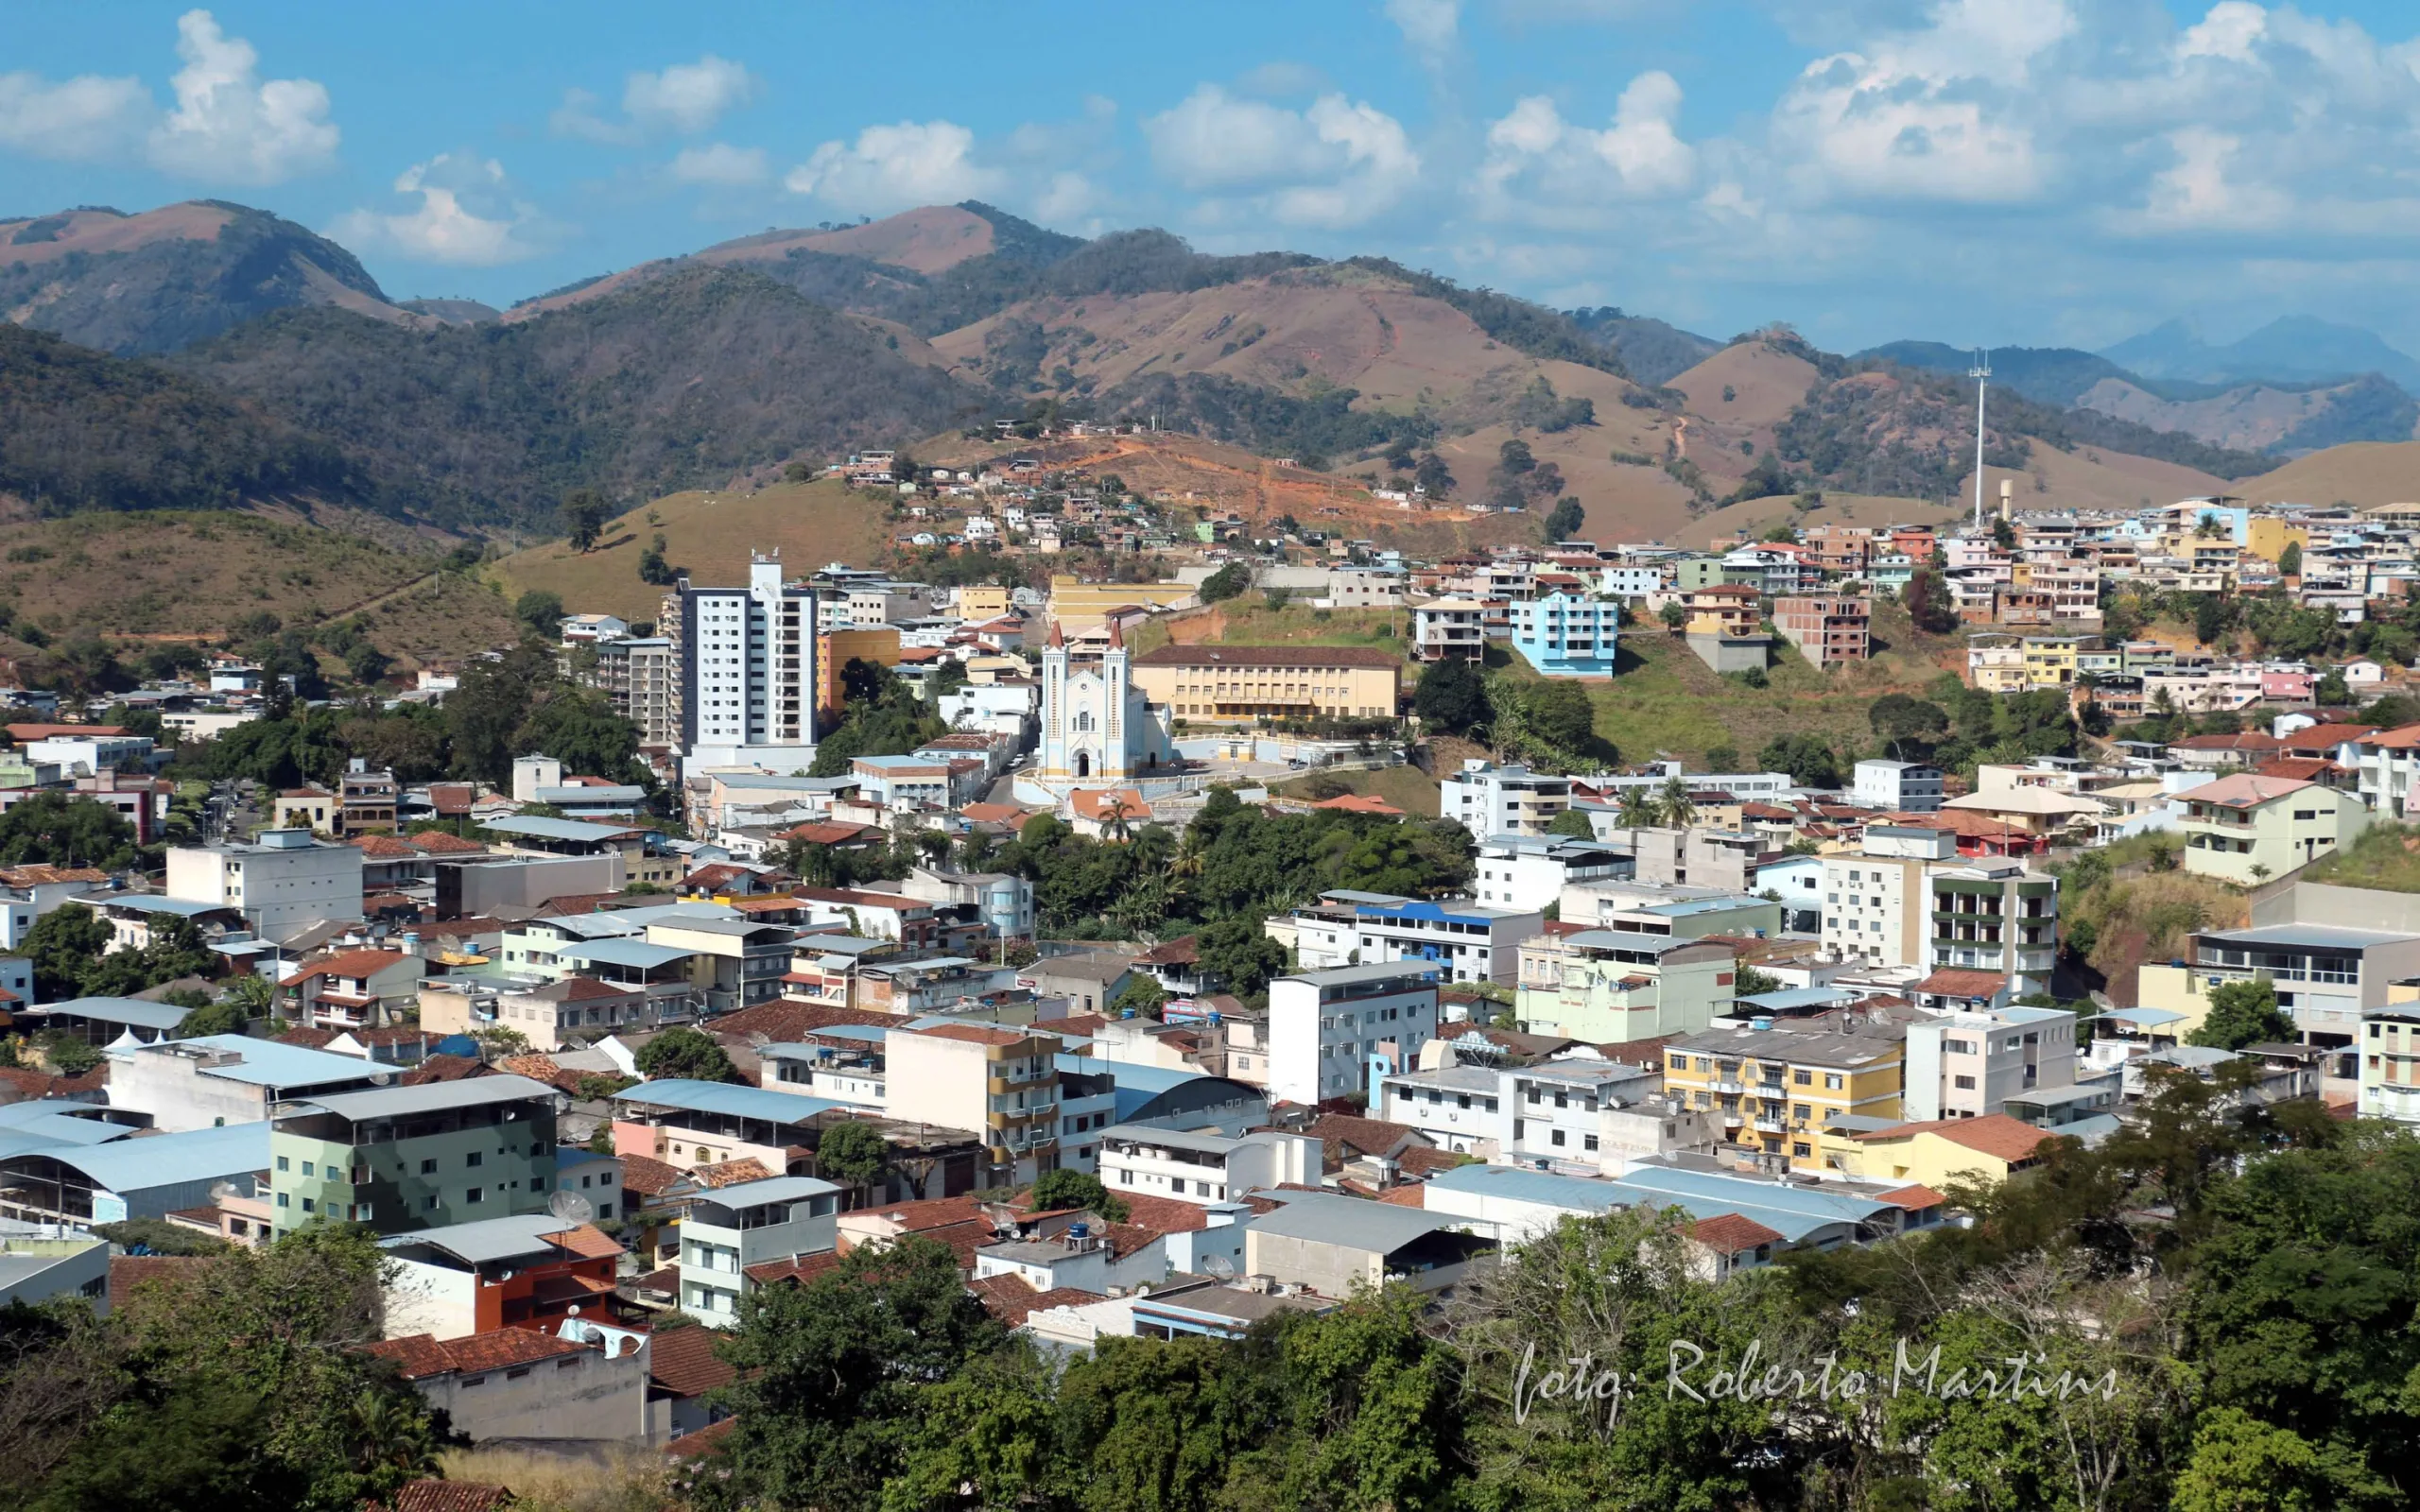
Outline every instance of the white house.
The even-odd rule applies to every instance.
[[[1278,979],[1270,984],[1269,1016],[1270,1073],[1268,1085],[1270,1098],[1308,1105],[1367,1088],[1374,1062],[1398,1072],[1416,1063],[1422,1046],[1436,1036],[1438,1018],[1437,966],[1424,962],[1403,961],[1317,971]]]

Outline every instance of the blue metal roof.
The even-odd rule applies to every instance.
[[[119,1194],[233,1177],[270,1167],[270,1123],[263,1121],[104,1143],[84,1148],[58,1145],[38,1152],[83,1173],[96,1187]]]
[[[565,840],[610,841],[633,833],[634,827],[604,825],[547,817],[513,816],[486,821],[481,827],[497,833]]]
[[[1632,1205],[1636,1194],[1622,1191],[1609,1181],[1497,1164],[1471,1164],[1439,1173],[1428,1183],[1437,1188],[1599,1213]]]
[[[232,1034],[163,1041],[168,1045],[187,1046],[210,1053],[240,1055],[241,1060],[208,1068],[204,1074],[247,1084],[287,1089],[302,1089],[379,1076],[393,1080],[403,1069],[359,1057],[270,1040]],[[175,1054],[152,1047],[117,1053],[124,1056]]]
[[[803,1123],[820,1111],[853,1108],[853,1105],[837,1101],[734,1084],[668,1078],[644,1082],[616,1095],[614,1102],[686,1109],[786,1124]]]
[[[41,1005],[22,1011],[33,1015],[70,1014],[99,1022],[116,1023],[154,1030],[173,1030],[185,1017],[187,1010],[174,1005],[123,997],[89,997]]]

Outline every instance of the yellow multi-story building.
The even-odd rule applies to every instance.
[[[2308,554],[2310,547],[2310,531],[2307,525],[2277,516],[2255,516],[2248,522],[2247,538],[2243,547],[2243,553],[2274,564],[2278,562],[2288,545],[2298,545]]]
[[[1179,582],[1141,583],[1087,583],[1068,575],[1053,576],[1047,619],[1072,639],[1100,628],[1113,610],[1132,607],[1166,609],[1194,601],[1198,591],[1194,585]]]
[[[843,670],[851,660],[890,667],[901,664],[900,631],[893,626],[825,630],[817,636],[817,714],[820,722],[837,722],[843,714]]]
[[[968,584],[957,589],[957,612],[961,620],[977,622],[994,619],[1010,614],[1012,605],[1012,589],[998,585]]]
[[[2003,1112],[1979,1116],[1905,1124],[1858,1135],[1846,1142],[1854,1147],[1842,1164],[1846,1174],[1870,1180],[1915,1183],[1941,1190],[1957,1181],[1996,1185],[2016,1172],[2039,1163],[2044,1147],[2059,1131],[2028,1125]]]
[[[1839,1134],[1825,1135],[1826,1125],[1837,1118],[1853,1118],[1873,1128],[1897,1123],[1904,1114],[1905,1034],[1862,1026],[1855,1032],[1771,1028],[1712,1031],[1677,1040],[1665,1052],[1666,1094],[1720,1119],[1730,1139],[1787,1159],[1791,1168],[1815,1173],[1840,1168]]]
[[[2085,639],[2073,637],[2027,637],[2021,644],[2027,687],[2034,689],[2073,687],[2077,678],[2079,653],[2087,644]]]
[[[1393,718],[1398,711],[1404,662],[1395,654],[1371,647],[1194,645],[1170,644],[1132,658],[1132,679],[1151,703],[1167,705],[1177,721],[1204,724],[1249,724],[1264,719]]]

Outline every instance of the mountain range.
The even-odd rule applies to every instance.
[[[1974,450],[1963,352],[1909,341],[1848,358],[1820,352],[1781,327],[1721,341],[1612,307],[1562,312],[1366,256],[1331,261],[1286,251],[1211,256],[1161,231],[1071,238],[972,200],[850,226],[765,232],[582,281],[500,310],[469,300],[391,300],[343,247],[261,210],[200,200],[132,215],[94,208],[0,223],[0,489],[43,511],[317,501],[474,532],[544,523],[565,490],[592,486],[631,503],[680,488],[727,486],[868,443],[904,444],[1046,404],[1065,413],[1140,418],[1263,453],[1380,478],[1405,444],[1435,450],[1470,497],[1495,489],[1501,443],[1519,438],[1602,523],[1666,531],[1729,500],[1809,489],[1937,500],[1959,490]],[[2103,353],[2021,348],[1993,357],[2006,398],[1994,405],[1987,460],[2082,501],[2113,502],[2213,488],[2274,467],[2277,454],[2412,431],[2411,401],[2386,375],[2266,383],[2248,408],[2238,389],[2142,374]],[[2253,360],[2264,347],[2199,350]],[[2368,351],[2341,332],[2328,351]]]

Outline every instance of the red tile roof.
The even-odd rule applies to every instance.
[[[1945,1194],[1923,1184],[1913,1184],[1878,1194],[1876,1199],[1911,1211],[1915,1211],[1943,1205],[1948,1200]]]
[[[1078,817],[1098,821],[1105,821],[1121,813],[1130,820],[1149,820],[1152,813],[1137,790],[1128,788],[1110,788],[1106,789],[1075,791],[1070,798],[1070,808]]]
[[[1736,1254],[1783,1241],[1783,1234],[1738,1213],[1723,1213],[1695,1221],[1690,1229],[1690,1238],[1726,1254]]]
[[[387,1502],[367,1503],[366,1512],[506,1512],[514,1503],[515,1493],[507,1486],[488,1484],[424,1479],[404,1483]]]
[[[427,1057],[403,1074],[399,1080],[404,1085],[421,1085],[455,1081],[488,1074],[485,1065],[476,1057],[441,1054]]]
[[[2247,809],[2289,797],[2310,788],[2313,784],[2308,782],[2238,772],[2186,790],[2178,796],[2190,803],[2206,803],[2229,808]]]
[[[1396,1186],[1379,1194],[1376,1200],[1386,1204],[1418,1209],[1425,1208],[1425,1182],[1414,1182]]]
[[[528,1365],[548,1359],[579,1354],[590,1347],[531,1330],[506,1328],[442,1341],[424,1333],[383,1341],[366,1347],[366,1352],[394,1360],[406,1379],[416,1380],[445,1373],[476,1373]]]
[[[902,1016],[830,1005],[772,1000],[707,1021],[704,1029],[724,1041],[742,1040],[761,1033],[772,1043],[796,1042],[803,1034],[838,1025],[895,1026],[907,1022]]]
[[[751,1156],[694,1169],[692,1173],[706,1189],[715,1189],[769,1179],[776,1174],[767,1168],[759,1158]]]
[[[1997,1113],[1966,1119],[1949,1119],[1907,1123],[1853,1137],[1862,1140],[1899,1139],[1928,1132],[1983,1155],[2009,1161],[2019,1161],[2031,1157],[2042,1143],[2057,1136],[2053,1132],[2028,1125],[2006,1114]]]
[[[122,1310],[131,1301],[139,1288],[155,1283],[170,1283],[193,1273],[193,1267],[211,1264],[211,1257],[112,1255],[109,1262],[107,1288],[111,1310]]]
[[[2376,731],[2378,727],[2366,724],[2321,723],[2291,731],[2280,738],[2280,746],[2287,751],[2300,753],[2321,753],[2331,751],[2342,743],[2358,740]]]
[[[2199,735],[2185,737],[2169,742],[2169,748],[2198,751],[2235,751],[2273,753],[2282,748],[2282,743],[2274,737],[2256,731],[2246,731],[2238,733]]]
[[[992,1046],[1006,1046],[1017,1044],[1030,1038],[1028,1034],[984,1025],[971,1024],[947,1024],[913,1031],[925,1037]]]
[[[730,1383],[735,1376],[735,1368],[717,1356],[716,1344],[724,1336],[714,1328],[683,1327],[658,1331],[651,1335],[648,1366],[650,1380],[678,1398],[693,1398]]]
[[[1219,644],[1168,644],[1132,658],[1133,666],[1303,668],[1357,667],[1403,668],[1403,659],[1394,653],[1369,647],[1333,647],[1292,645],[1246,646]]]
[[[1313,809],[1403,818],[1407,812],[1374,796],[1347,794],[1310,805]]]
[[[1020,1278],[1012,1275],[1001,1275],[970,1281],[967,1287],[994,1317],[1011,1327],[1020,1327],[1033,1312],[1061,1306],[1079,1306],[1107,1299],[1103,1295],[1065,1286],[1038,1292]]]
[[[677,1458],[700,1458],[717,1455],[727,1451],[729,1438],[737,1428],[738,1418],[723,1419],[677,1438],[663,1446],[662,1453]]]
[[[1927,993],[1964,998],[1991,998],[2004,990],[2007,985],[2006,978],[1997,973],[1983,971],[1943,968],[1936,971],[1909,990],[1915,993]]]
[[[842,1257],[838,1250],[828,1250],[811,1254],[793,1256],[782,1261],[756,1263],[746,1268],[746,1275],[762,1286],[782,1282],[803,1284],[826,1272],[837,1268]]]
[[[623,1188],[645,1196],[660,1195],[681,1181],[687,1175],[679,1168],[648,1157],[627,1155],[620,1157],[622,1169],[620,1179]]]
[[[306,963],[302,971],[279,984],[287,987],[297,986],[317,976],[346,978],[368,977],[399,965],[408,958],[403,953],[378,949],[358,949],[339,954],[315,963]]]
[[[406,836],[406,843],[424,853],[452,855],[487,852],[487,846],[441,831],[427,831]]]

